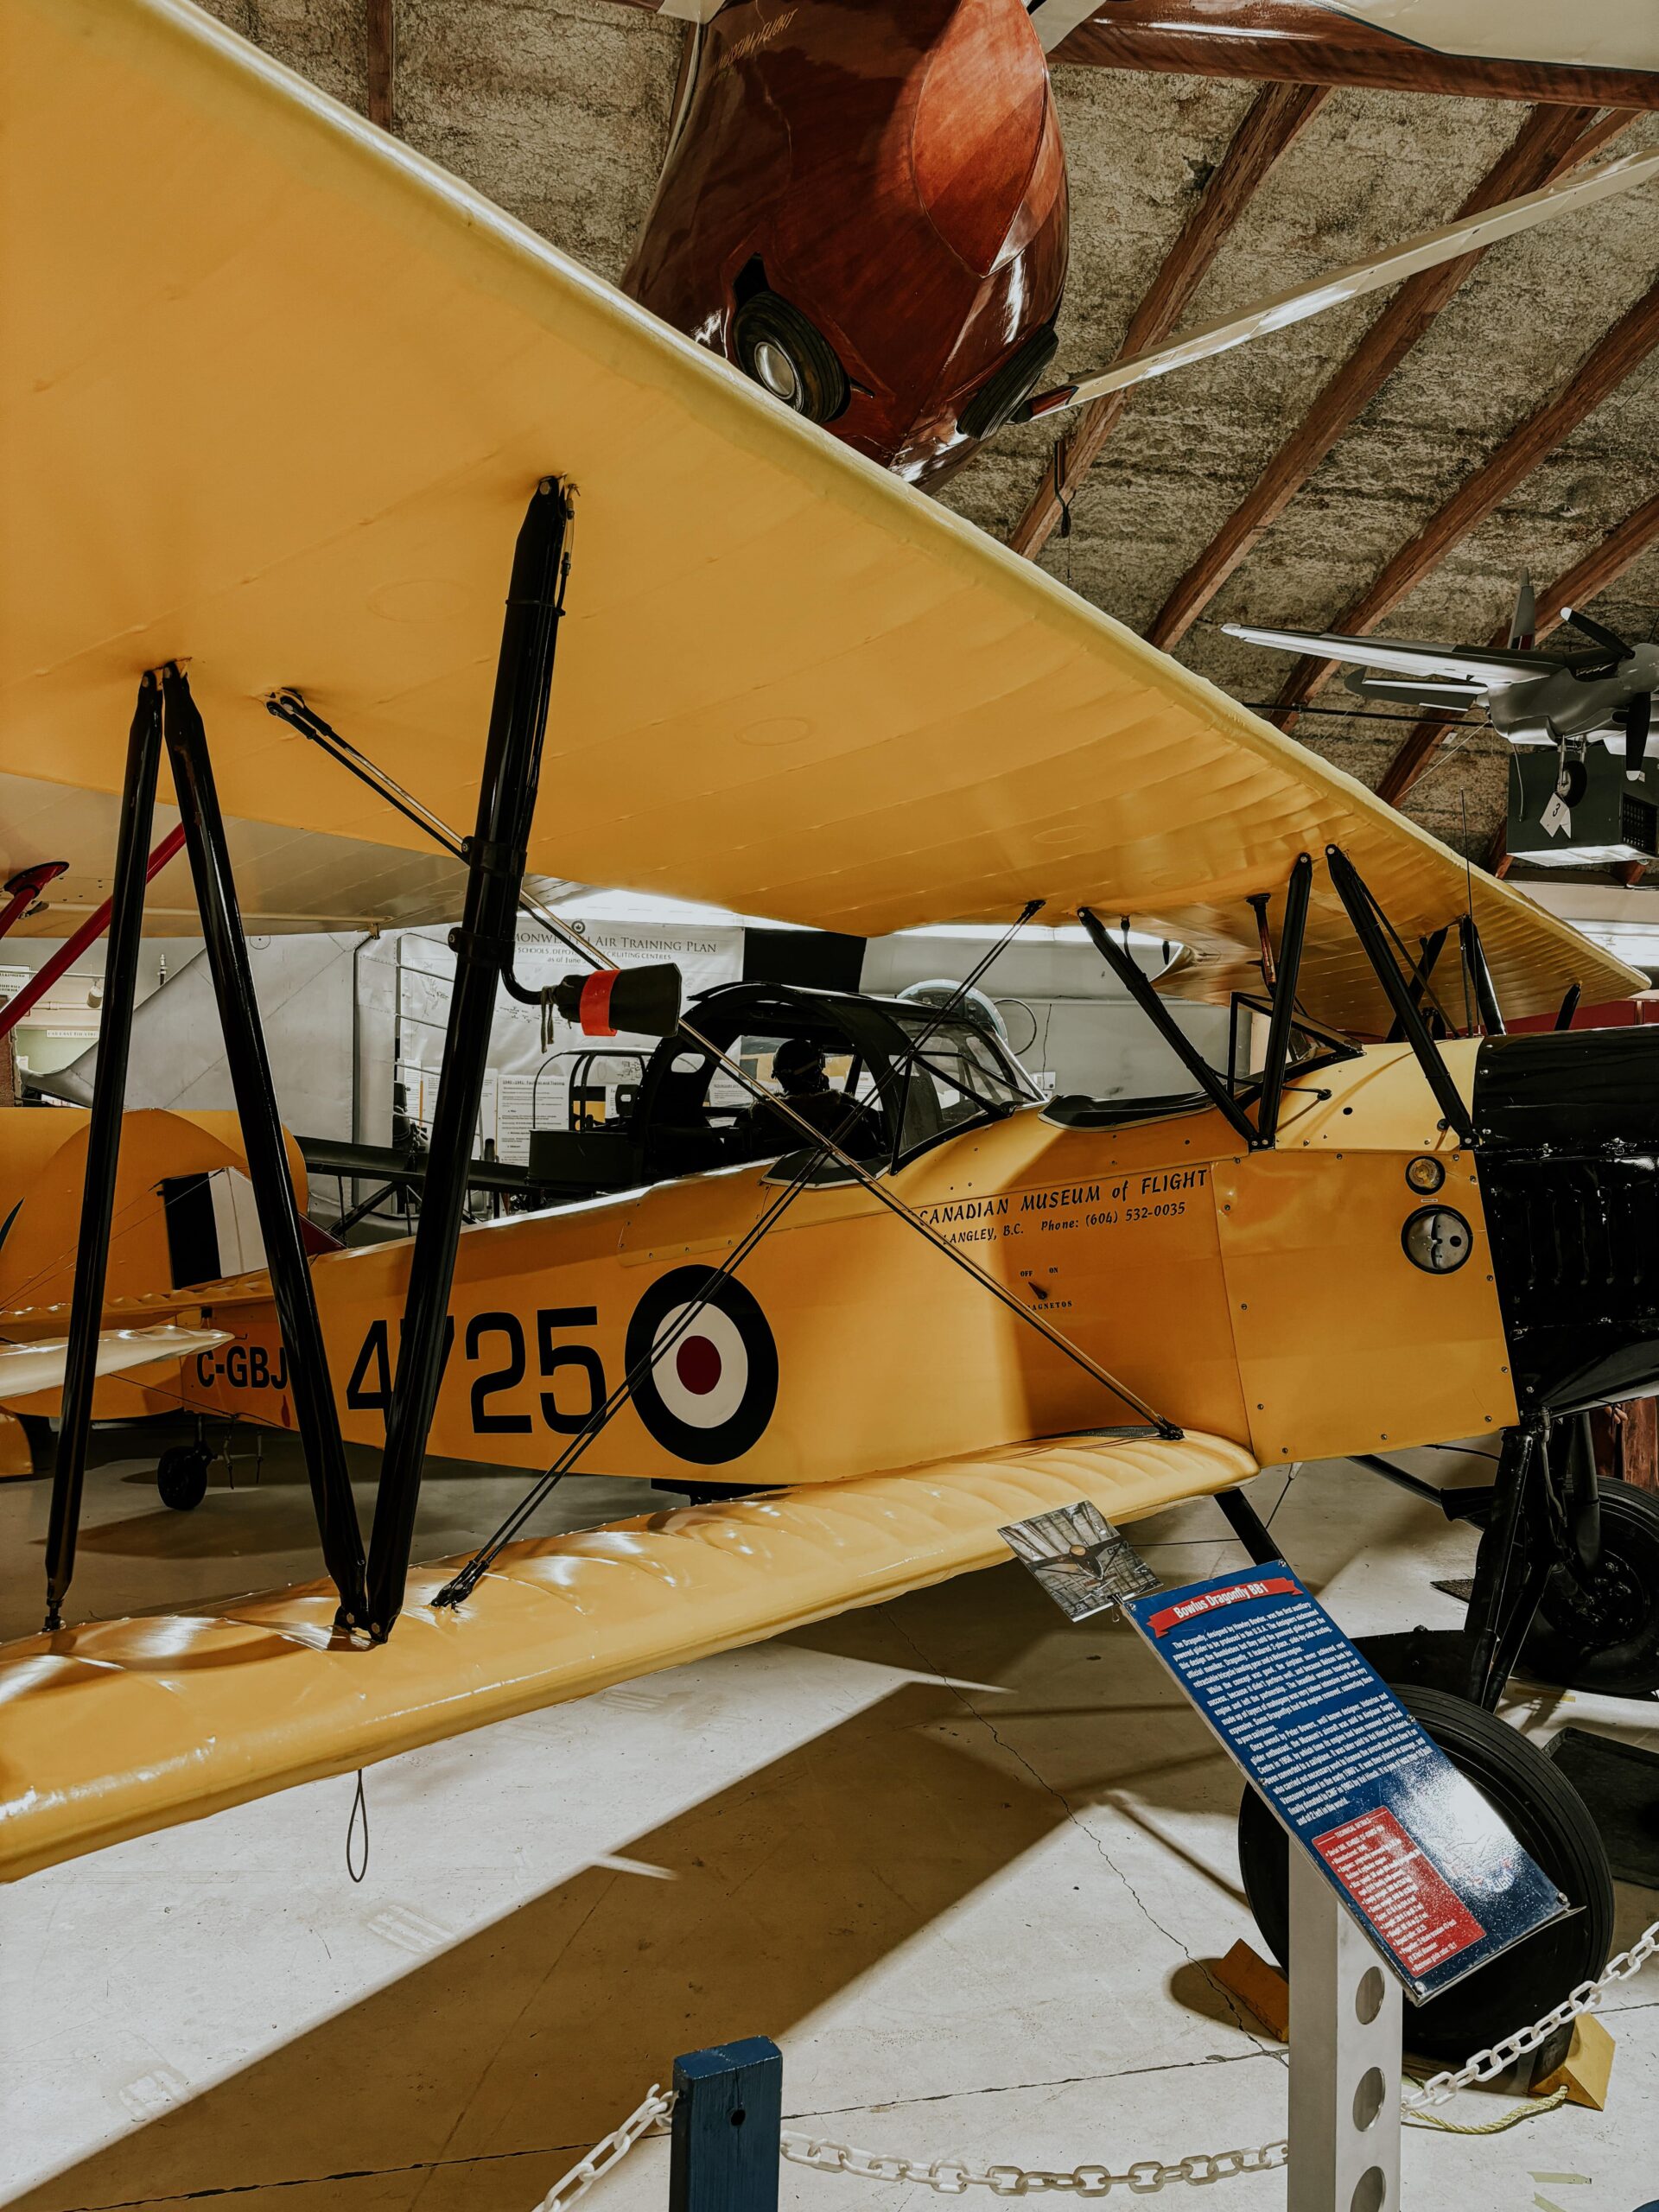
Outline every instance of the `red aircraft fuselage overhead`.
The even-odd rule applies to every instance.
[[[734,0],[700,30],[655,200],[623,283],[629,293],[671,324],[723,353],[774,394],[862,453],[914,481],[934,479],[958,463],[1034,389],[1051,358],[1069,250],[1065,158],[1044,52],[1020,0],[885,0],[878,6]]]

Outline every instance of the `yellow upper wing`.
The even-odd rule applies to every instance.
[[[0,768],[117,789],[136,674],[168,656],[189,657],[231,814],[405,845],[419,836],[261,709],[270,690],[289,683],[439,812],[469,828],[512,539],[533,480],[557,473],[580,490],[575,560],[532,859],[550,875],[673,893],[860,933],[949,918],[1010,917],[1028,897],[1144,918],[1205,952],[1177,988],[1213,997],[1249,976],[1249,894],[1281,887],[1295,853],[1343,842],[1408,938],[1454,918],[1465,898],[1461,864],[1364,791],[982,535],[799,421],[457,182],[177,0],[12,0],[3,11],[5,252],[0,397],[8,473],[0,559]],[[1473,895],[1501,997],[1512,1012],[1541,1010],[1577,979],[1593,998],[1623,995],[1642,980],[1504,887],[1478,880]],[[1377,1027],[1379,1001],[1321,874],[1303,983],[1310,1012],[1356,1027]]]
[[[1225,1440],[1193,1435],[1175,1441],[1064,1440],[877,1477],[654,1516],[546,1541],[512,1544],[461,1610],[435,1611],[429,1602],[459,1560],[414,1570],[404,1615],[389,1643],[370,1650],[333,1640],[334,1592],[320,1584],[236,1604],[211,1617],[116,1620],[0,1646],[0,1878],[12,1878],[114,1842],[807,1623],[1007,1558],[1000,1526],[1089,1497],[1118,1522],[1239,1484],[1256,1471],[1248,1453]]]

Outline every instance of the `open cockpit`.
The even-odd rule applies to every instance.
[[[626,1116],[603,1125],[534,1132],[528,1181],[556,1200],[645,1185],[720,1167],[778,1160],[779,1173],[793,1176],[805,1167],[799,1118],[868,1170],[891,1169],[944,1138],[1040,1101],[1040,1092],[1000,1039],[966,1010],[779,984],[734,983],[705,993],[691,1003],[687,1020],[711,1051],[680,1034],[663,1040],[649,1058]],[[815,1183],[849,1179],[854,1173],[835,1152],[826,1152],[808,1171]],[[722,1056],[783,1102],[777,1108],[758,1099],[722,1064]]]

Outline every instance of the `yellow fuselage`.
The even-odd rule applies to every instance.
[[[892,1191],[1168,1419],[1243,1445],[1263,1464],[1430,1442],[1511,1423],[1516,1409],[1473,1161],[1444,1129],[1408,1049],[1383,1046],[1304,1077],[1287,1091],[1276,1149],[1247,1152],[1219,1113],[1205,1109],[1095,1131],[1055,1126],[1037,1107],[936,1146],[891,1178]],[[776,1344],[777,1396],[760,1437],[733,1456],[689,1463],[625,1407],[582,1459],[588,1471],[652,1478],[775,1485],[849,1478],[1003,1443],[1108,1426],[1132,1417],[1120,1402],[859,1185],[804,1190],[739,1269]],[[670,1270],[718,1267],[779,1191],[772,1169],[750,1166],[480,1226],[462,1234],[451,1304],[454,1328],[429,1448],[442,1456],[540,1469],[626,1370],[626,1335],[639,1299]],[[401,1243],[321,1259],[313,1269],[346,1434],[379,1444],[411,1245]],[[290,1421],[276,1317],[267,1299],[221,1299],[205,1309],[239,1341],[186,1370],[186,1395],[205,1408]],[[1427,1274],[1403,1250],[1402,1226],[1425,1201],[1406,1181],[1408,1162],[1430,1153],[1446,1168],[1436,1202],[1457,1208],[1474,1231],[1471,1256],[1454,1274]],[[1477,1046],[1446,1048],[1466,1091]]]

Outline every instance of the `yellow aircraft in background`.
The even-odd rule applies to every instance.
[[[64,1342],[44,1632],[0,1649],[0,1874],[16,1876],[114,1841],[994,1561],[1004,1524],[1086,1497],[1116,1522],[1211,1493],[1258,1556],[1272,1543],[1236,1489],[1263,1465],[1489,1433],[1503,1440],[1497,1485],[1458,1507],[1487,1526],[1462,1680],[1490,1703],[1541,1611],[1560,1672],[1620,1688],[1659,1676],[1657,1516],[1596,1483],[1570,1445],[1584,1408],[1659,1387],[1659,1297],[1649,1285],[1659,1114],[1649,1031],[1505,1037],[1502,1019],[1642,987],[1629,970],[1053,582],[797,418],[423,160],[176,0],[14,0],[2,37],[13,125],[0,156],[43,218],[10,242],[0,406],[16,467],[0,565],[0,763],[122,796],[103,1033],[67,1296],[13,1292],[0,1329],[14,1350]],[[652,971],[572,980],[558,1004],[662,1035],[632,1121],[543,1155],[546,1210],[462,1231],[461,1217],[493,1005],[507,987],[525,866],[850,932],[1076,916],[1186,1069],[1191,1093],[1128,1105],[1043,1100],[961,1009],[740,985],[688,1007]],[[273,1105],[225,836],[226,815],[417,849],[451,839],[469,873],[419,1232],[405,1244],[308,1257],[300,1177]],[[294,1428],[305,1447],[327,1580],[199,1616],[65,1625],[88,1427],[125,1331],[185,1331],[141,1376],[161,1399]],[[181,810],[269,1265],[255,1278],[193,1281],[158,1201],[148,1283],[110,1270],[124,1138],[119,1113],[150,817],[164,763]],[[427,1450],[532,1471],[537,1496],[569,1465],[727,1497],[545,1541],[518,1517],[474,1557],[410,1567]],[[1126,950],[1124,919],[1181,945],[1164,993],[1236,1007],[1234,1064],[1207,1068]],[[747,1038],[851,1065],[842,1095],[771,1095],[743,1066]],[[1550,1935],[1540,1985],[1569,1986],[1605,1957],[1611,1890]],[[345,1472],[346,1439],[384,1448],[366,1542]],[[1452,1039],[1466,986],[1485,1034]]]

